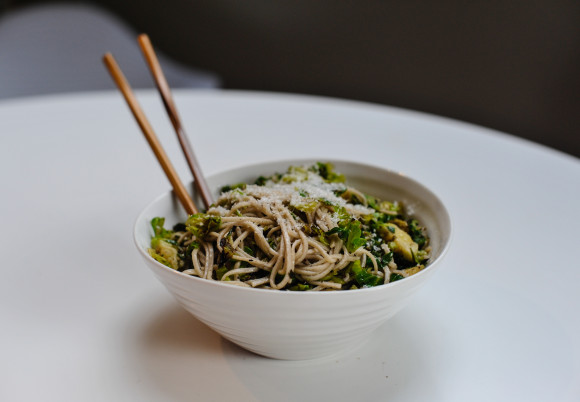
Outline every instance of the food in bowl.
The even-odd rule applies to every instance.
[[[223,187],[217,201],[204,213],[192,215],[183,223],[175,224],[172,229],[166,229],[164,217],[154,217],[151,222],[154,232],[149,253],[156,261],[185,274],[238,286],[296,291],[349,290],[378,286],[403,279],[423,270],[429,261],[431,249],[427,231],[402,202],[395,200],[382,200],[362,192],[346,183],[345,175],[335,171],[332,163],[319,162],[306,166],[290,166],[285,173],[258,177],[253,184],[241,183]]]
[[[139,215],[134,225],[134,241],[145,264],[155,276],[187,311],[225,338],[248,350],[271,358],[293,360],[324,358],[343,353],[364,344],[374,330],[400,311],[439,268],[449,247],[452,234],[451,220],[446,207],[436,195],[422,184],[401,173],[370,165],[333,159],[336,170],[345,174],[348,183],[361,191],[383,199],[401,201],[428,230],[430,251],[429,264],[419,272],[404,279],[378,286],[373,286],[351,291],[284,291],[227,285],[225,281],[207,280],[180,272],[156,261],[149,254],[152,233],[151,220],[155,217],[164,217],[169,228],[189,217],[173,191],[165,192],[148,204]],[[228,184],[253,181],[262,174],[285,171],[290,166],[315,165],[316,160],[304,159],[264,162],[235,167],[207,177],[209,188],[214,189],[213,198],[220,196],[217,190]],[[201,197],[193,190],[194,199],[201,204]]]

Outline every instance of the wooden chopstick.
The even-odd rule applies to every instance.
[[[147,34],[141,34],[138,38],[139,45],[146,60],[162,99],[164,105],[177,135],[180,144],[194,178],[194,184],[199,193],[207,210],[213,203],[212,196],[194,152],[188,140],[180,119],[171,91],[156,54],[149,38]]]
[[[111,53],[106,53],[103,58],[104,63],[125,99],[136,120],[171,184],[178,198],[188,214],[192,215],[199,212],[178,176],[175,170],[139,104],[129,84]]]

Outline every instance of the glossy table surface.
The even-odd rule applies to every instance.
[[[177,91],[176,103],[206,175],[252,162],[292,158],[344,159],[379,165],[414,177],[439,195],[449,209],[454,223],[454,241],[441,269],[404,310],[376,331],[370,341],[356,350],[331,359],[298,362],[276,361],[253,355],[223,339],[181,309],[141,261],[132,240],[132,227],[139,210],[170,187],[119,93],[111,92],[29,98],[0,102],[0,180],[2,191],[1,215],[0,346],[0,400],[101,401],[105,400],[176,401],[203,400],[272,401],[314,400],[465,401],[517,400],[528,401],[576,401],[580,399],[580,265],[578,256],[580,211],[580,160],[499,132],[447,119],[389,107],[317,97],[236,91]],[[137,95],[183,180],[191,179],[157,93],[145,91]]]

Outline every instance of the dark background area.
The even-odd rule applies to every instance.
[[[101,0],[92,2],[118,15],[137,31],[148,33],[157,49],[185,64],[215,72],[221,77],[224,88],[266,90],[321,95],[367,101],[412,109],[454,118],[499,130],[538,142],[580,157],[580,0],[486,1],[446,1],[440,2],[413,0],[403,2],[370,0],[353,1],[307,0],[167,0],[150,5],[140,1]],[[11,1],[3,4],[2,11],[46,1]]]

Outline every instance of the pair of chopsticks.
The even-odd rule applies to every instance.
[[[198,213],[197,208],[184,186],[165,152],[149,122],[140,106],[130,85],[111,53],[106,53],[103,58],[104,63],[116,84],[123,95],[129,107],[172,186],[176,195],[186,211],[190,215]],[[206,209],[213,203],[211,194],[194,153],[183,128],[172,96],[171,91],[149,38],[146,34],[141,34],[138,38],[138,43],[145,58],[172,124],[175,130],[190,169],[194,177],[194,183],[201,196]]]

